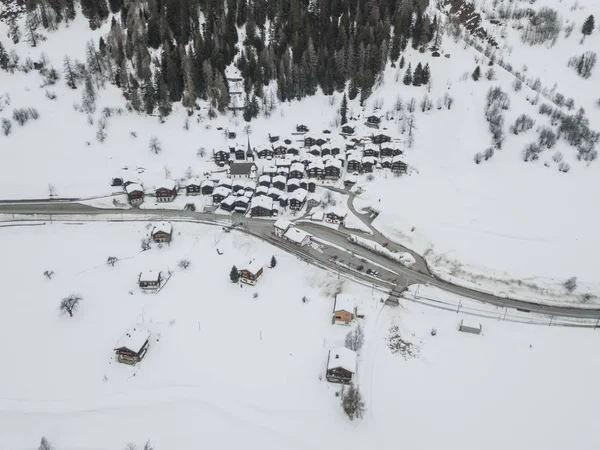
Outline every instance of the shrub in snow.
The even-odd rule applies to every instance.
[[[102,118],[98,121],[98,128],[96,134],[97,139],[100,143],[104,142],[107,136],[106,127],[107,126],[106,119]]]
[[[566,290],[570,293],[571,293],[576,289],[577,285],[577,277],[572,277],[567,280],[566,280],[564,284],[563,284]]]
[[[69,314],[70,317],[73,317],[73,313],[75,312],[78,307],[80,302],[82,301],[82,297],[78,294],[73,294],[69,296],[64,298],[63,298],[60,304],[59,309],[61,313],[65,314]]]
[[[141,244],[142,251],[146,251],[150,249],[151,248],[150,244],[150,240],[148,239],[142,239]]]
[[[11,133],[12,129],[12,122],[8,119],[3,118],[2,121],[2,130],[4,135],[7,136]]]
[[[556,135],[552,129],[545,127],[539,132],[539,142],[540,146],[545,146],[549,149],[553,147],[557,143],[557,139]]]
[[[570,170],[570,166],[568,163],[562,162],[559,165],[559,171],[565,173],[566,173]]]
[[[38,450],[53,450],[53,448],[50,442],[44,437],[42,437],[39,445]]]
[[[541,106],[540,104],[539,113],[541,114],[550,116],[553,112],[554,110],[551,105],[547,104],[542,104]]]
[[[387,338],[387,343],[388,347],[394,355],[397,353],[406,359],[415,358],[419,356],[419,348],[413,344],[407,341],[403,340],[400,331],[399,327],[396,325],[394,325],[389,328],[389,334]]]
[[[518,79],[515,79],[513,82],[512,86],[515,92],[519,92],[522,88],[522,81]]]
[[[365,410],[365,405],[363,400],[359,388],[352,383],[342,394],[342,406],[344,411],[352,421],[356,418],[363,418]]]
[[[362,347],[364,343],[364,333],[360,324],[357,324],[355,328],[348,333],[345,338],[345,347],[351,350],[358,352]]]
[[[510,127],[510,131],[517,136],[519,133],[527,131],[534,127],[535,121],[531,118],[525,114],[522,114],[516,119],[515,124]]]
[[[486,149],[483,155],[483,156],[486,161],[492,158],[494,154],[494,148],[492,147],[490,147]]]
[[[557,151],[553,156],[553,161],[557,163],[560,163],[563,159],[563,154],[559,151]]]
[[[179,267],[185,270],[189,268],[191,264],[191,262],[190,261],[186,259],[183,259],[178,262],[178,267]]]
[[[54,274],[54,272],[50,270],[46,270],[45,272],[44,270],[44,276],[48,279],[50,280]]]
[[[55,95],[57,94],[53,91],[46,90],[45,92],[46,98],[47,98],[51,100],[55,100],[57,96]]]
[[[568,67],[573,67],[576,71],[578,75],[586,79],[590,77],[594,68],[596,63],[597,55],[595,52],[588,51],[581,55],[575,56],[569,59]]]
[[[536,161],[539,157],[539,153],[541,152],[541,148],[539,144],[537,143],[531,143],[527,145],[523,151],[523,159],[525,162]]]
[[[107,259],[107,265],[114,267],[115,264],[118,260],[118,258],[114,256],[109,256]]]

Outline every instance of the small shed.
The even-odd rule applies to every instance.
[[[333,324],[350,325],[354,318],[356,312],[355,301],[354,297],[349,294],[340,293],[336,295],[335,302],[334,300],[333,317],[332,322]]]
[[[150,270],[148,271],[141,272],[138,278],[138,283],[140,288],[145,290],[149,290],[156,289],[160,287],[161,279],[161,272],[155,272]]]
[[[356,369],[356,363],[357,359],[356,354],[354,351],[344,347],[330,349],[328,357],[326,379],[330,382],[348,384],[352,382]]]
[[[477,334],[481,334],[482,328],[481,324],[477,322],[465,320],[466,319],[462,319],[459,326],[459,331],[468,333]]]

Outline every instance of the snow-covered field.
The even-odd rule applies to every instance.
[[[140,240],[149,233],[145,223],[2,227],[0,249],[12,257],[0,259],[3,278],[0,305],[0,358],[6,363],[0,373],[0,449],[34,448],[43,434],[58,448],[121,450],[129,441],[141,445],[149,438],[157,449],[201,446],[226,450],[240,445],[267,449],[324,449],[336,445],[351,449],[437,448],[441,447],[473,449],[537,448],[562,449],[576,438],[579,449],[595,449],[600,438],[594,406],[600,399],[593,387],[599,367],[593,355],[598,344],[594,331],[514,324],[481,318],[482,336],[459,333],[456,328],[462,315],[406,303],[397,308],[384,307],[368,288],[346,282],[241,234],[221,232],[220,228],[176,223],[173,244],[140,253]],[[339,345],[349,328],[331,325],[332,296],[338,289],[353,294],[366,311],[366,341],[359,358],[358,381],[368,409],[363,421],[350,423],[343,413],[334,394],[340,388],[322,380],[329,346]],[[153,333],[148,354],[138,367],[117,364],[112,349],[123,332],[132,326],[143,326]],[[253,258],[267,264],[274,253],[279,263],[274,269],[267,269],[256,287],[232,285],[228,276],[232,263],[240,267]],[[141,294],[135,283],[140,270],[172,270],[171,278],[158,294]],[[398,325],[403,339],[415,345],[416,359],[391,354],[387,346],[388,328]],[[73,318],[58,315],[59,299],[75,291],[84,297]],[[187,271],[176,266],[182,257],[192,261]],[[108,255],[120,258],[114,268],[105,264]],[[56,272],[51,281],[41,275],[46,269]]]

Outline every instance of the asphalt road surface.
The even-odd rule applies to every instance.
[[[314,223],[297,223],[298,227],[310,233],[319,239],[333,245],[318,245],[299,247],[277,238],[272,233],[272,220],[246,218],[239,216],[221,216],[208,213],[175,210],[101,209],[73,202],[55,201],[37,201],[28,203],[0,202],[0,214],[5,214],[17,220],[24,220],[19,215],[26,215],[30,219],[48,220],[48,216],[78,215],[77,220],[84,220],[80,216],[122,215],[124,220],[138,220],[147,221],[149,216],[217,224],[222,227],[222,221],[233,220],[237,225],[238,230],[258,237],[294,254],[308,263],[323,267],[338,272],[338,276],[355,278],[381,292],[384,298],[390,293],[397,295],[409,285],[418,283],[427,284],[457,295],[492,305],[559,317],[595,319],[600,317],[600,307],[595,309],[543,305],[489,294],[455,285],[432,276],[421,256],[411,251],[417,262],[413,268],[409,269],[398,263],[348,241],[348,235],[359,233],[333,229]],[[368,218],[356,212],[356,216],[375,232],[373,236],[362,236],[380,243],[386,239],[372,227]],[[379,272],[378,277],[366,274],[367,268]],[[397,244],[396,248],[408,251]]]

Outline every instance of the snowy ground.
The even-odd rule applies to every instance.
[[[364,116],[374,113],[395,118],[384,122],[381,131],[406,141],[392,106],[397,97],[417,100],[415,146],[405,152],[412,174],[400,179],[377,172],[373,182],[360,181],[366,190],[362,202],[383,211],[373,226],[410,248],[425,254],[434,272],[454,282],[493,292],[539,301],[582,303],[583,294],[593,295],[586,304],[597,304],[600,287],[593,262],[600,242],[596,228],[597,212],[589,203],[600,194],[598,160],[588,165],[575,160],[575,150],[560,140],[555,149],[543,152],[539,161],[525,164],[520,156],[524,145],[536,139],[536,129],[548,123],[527,100],[536,96],[527,86],[517,94],[510,89],[515,76],[496,66],[496,80],[475,82],[469,77],[477,64],[486,70],[488,61],[478,51],[445,35],[441,52],[451,57],[434,58],[408,49],[404,58],[415,67],[417,62],[430,63],[433,81],[430,92],[395,81],[397,69],[389,67],[381,84],[362,110],[356,101],[349,102],[349,116],[356,118],[357,137],[373,132],[362,125]],[[95,139],[96,125],[88,125],[87,118],[72,107],[80,101],[81,91],[68,89],[62,81],[51,89],[59,96],[54,102],[46,98],[38,72],[26,74],[0,73],[0,95],[10,93],[10,104],[0,111],[0,117],[10,117],[13,108],[34,106],[40,111],[40,119],[14,129],[12,136],[0,138],[5,163],[0,168],[0,183],[5,187],[3,195],[12,198],[46,198],[51,184],[56,194],[63,197],[93,197],[112,194],[111,177],[119,175],[124,167],[138,168],[145,188],[150,189],[166,177],[183,180],[189,175],[201,177],[218,168],[209,160],[213,150],[237,143],[246,144],[243,118],[228,116],[208,121],[205,108],[189,122],[189,130],[184,130],[185,111],[177,106],[163,125],[156,118],[127,114],[108,118],[108,139],[102,144]],[[600,35],[598,31],[580,43],[580,28],[584,18],[593,13],[600,17],[599,7],[596,1],[561,2],[539,1],[532,5],[520,1],[519,7],[550,5],[558,10],[565,23],[576,25],[570,38],[561,37],[554,48],[522,45],[515,21],[497,28],[484,21],[484,25],[501,44],[496,54],[530,77],[539,76],[544,87],[574,98],[577,107],[584,106],[593,128],[598,129],[600,110],[595,104],[599,94],[593,91],[600,81],[600,68],[585,81],[566,65],[572,55],[599,48]],[[328,98],[320,95],[298,102],[279,105],[273,116],[252,121],[250,139],[253,148],[266,144],[268,133],[289,136],[298,122],[308,125],[314,136],[326,129],[334,130],[341,94]],[[97,40],[109,26],[91,32],[84,21],[79,20],[51,35],[35,49],[23,42],[14,47],[22,56],[37,59],[43,51],[58,69],[65,53],[83,60],[86,39]],[[501,86],[511,96],[511,108],[505,112],[506,142],[492,159],[475,166],[472,156],[490,146],[490,134],[483,114],[486,91],[492,86]],[[103,107],[125,107],[121,92],[110,86],[100,93],[94,120],[97,124]],[[515,137],[507,128],[523,112],[537,120],[534,129]],[[556,149],[572,167],[568,174],[560,173],[552,157]],[[571,276],[578,276],[579,288],[569,297],[560,285]],[[447,93],[455,99],[451,110],[437,109],[435,105]],[[149,153],[148,142],[155,135],[163,145],[159,155]],[[431,111],[421,112],[418,104],[427,92],[435,107]],[[492,2],[479,1],[478,8],[492,13]],[[225,140],[223,130],[237,131],[238,139]],[[0,24],[0,34],[5,34],[6,24]],[[204,157],[197,154],[201,147],[206,150]]]
[[[2,228],[0,249],[13,257],[0,259],[0,271],[4,274],[0,304],[0,340],[11,343],[0,350],[2,361],[11,361],[0,372],[0,448],[34,448],[43,434],[58,448],[122,449],[127,442],[143,443],[149,438],[157,449],[197,446],[225,449],[248,444],[266,449],[325,449],[337,444],[349,449],[438,448],[444,446],[471,449],[538,448],[561,449],[577,435],[578,448],[594,449],[599,439],[594,406],[600,399],[593,388],[599,367],[592,355],[598,344],[594,331],[515,324],[482,318],[482,336],[460,334],[456,328],[463,315],[404,302],[397,308],[384,307],[369,289],[338,279],[250,238],[211,227],[176,224],[173,244],[140,253],[140,241],[149,231],[141,224],[52,225]],[[327,347],[338,345],[349,328],[331,325],[332,295],[339,289],[353,294],[366,310],[366,343],[360,355],[358,381],[366,400],[367,414],[362,422],[347,421],[334,394],[339,388],[319,379],[326,365]],[[148,355],[136,369],[114,362],[112,348],[124,330],[135,325],[147,327],[153,335]],[[256,287],[233,285],[228,278],[229,268],[254,258],[267,264],[273,253],[278,259],[277,268],[267,269]],[[136,285],[138,272],[148,269],[174,272],[160,294],[141,294]],[[390,353],[386,343],[389,326],[398,325],[403,339],[414,344],[419,357],[410,360]],[[61,297],[77,291],[85,298],[73,318],[59,315],[57,309]],[[193,262],[187,272],[176,266],[182,257]],[[120,258],[114,268],[104,264],[109,254]],[[50,282],[44,278],[42,271],[52,269],[56,274]]]

